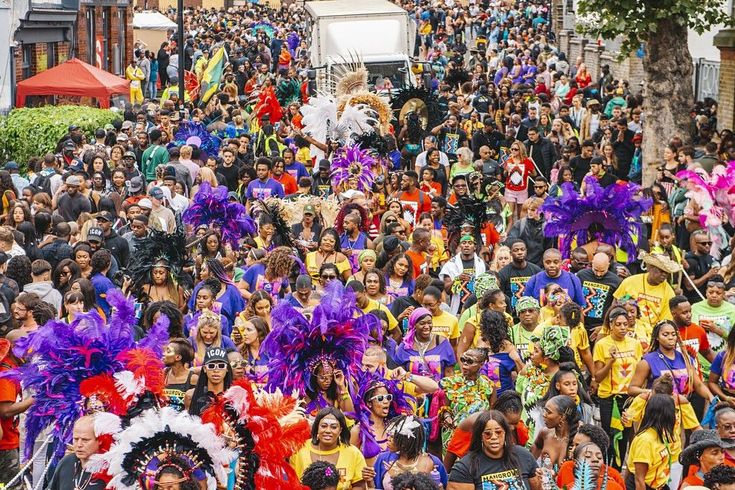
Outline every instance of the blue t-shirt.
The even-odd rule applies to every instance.
[[[555,283],[565,290],[569,297],[582,308],[587,304],[582,290],[581,282],[577,276],[566,271],[561,271],[561,275],[556,278],[549,277],[543,270],[530,278],[524,291],[523,296],[529,296],[539,300],[540,294],[549,283]]]
[[[375,489],[380,490],[384,489],[384,480],[389,469],[399,458],[399,454],[388,451],[384,451],[379,454],[375,460],[374,467],[376,473],[374,479]],[[448,476],[441,460],[435,456],[427,453],[434,463],[434,470],[429,474],[436,484],[440,484],[442,488],[446,488],[448,481]]]
[[[223,335],[230,335],[236,316],[243,311],[245,307],[245,302],[236,286],[227,283],[225,293],[215,299],[221,304],[221,309],[220,313],[227,319],[228,332],[223,331]],[[203,283],[201,282],[196,285],[188,303],[189,310],[195,310],[195,301],[197,294]]]
[[[266,265],[257,263],[250,266],[243,276],[243,280],[249,285],[249,291],[252,293],[258,290],[263,290],[269,293],[276,301],[280,296],[279,292],[288,288],[289,283],[287,278],[283,278],[279,281],[273,282],[267,280],[265,276]]]
[[[298,184],[298,180],[303,177],[310,177],[309,174],[304,165],[299,162],[295,161],[289,165],[285,167],[285,171],[293,177]]]
[[[250,200],[257,199],[265,200],[272,197],[277,197],[282,198],[285,196],[283,186],[272,178],[268,178],[264,183],[258,179],[251,181],[248,185],[246,193],[246,197]]]
[[[439,344],[433,348],[426,351],[423,357],[416,350],[407,348],[406,344],[402,342],[395,351],[395,360],[397,364],[402,366],[408,373],[419,375],[428,376],[437,381],[444,377],[444,368],[456,365],[456,358],[450,342],[443,337],[439,337]]]
[[[488,360],[481,369],[480,373],[486,375],[493,383],[498,395],[507,390],[513,390],[515,385],[512,376],[512,372],[516,370],[516,364],[510,357],[508,353],[504,352],[490,355]]]

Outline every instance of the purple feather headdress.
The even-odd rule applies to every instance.
[[[568,257],[573,243],[579,246],[595,240],[619,247],[627,253],[631,262],[637,258],[637,247],[633,237],[640,237],[642,232],[641,215],[652,207],[652,200],[635,195],[641,190],[636,184],[619,182],[602,188],[594,178],[587,178],[585,195],[580,195],[569,182],[562,184],[562,194],[558,197],[549,197],[540,209],[546,216],[544,227],[545,236],[559,239],[559,247],[564,257]]]
[[[286,39],[289,51],[294,56],[296,48],[300,45],[300,37],[296,32],[292,31],[288,34]]]
[[[338,187],[342,184],[346,184],[350,178],[357,179],[357,189],[363,192],[370,191],[375,178],[372,168],[375,165],[376,161],[367,149],[363,150],[358,143],[355,145],[347,145],[338,149],[332,162],[332,166],[331,179],[334,186]]]
[[[134,304],[116,290],[109,290],[107,298],[114,309],[108,322],[104,321],[96,311],[77,315],[70,324],[57,320],[50,321],[28,336],[18,340],[13,350],[16,356],[25,359],[26,363],[11,371],[5,372],[3,376],[17,381],[32,391],[35,401],[26,413],[25,429],[25,459],[32,455],[35,440],[47,427],[52,426],[54,460],[61,459],[66,449],[66,444],[71,442],[73,423],[82,415],[84,401],[79,389],[82,382],[95,376],[103,374],[113,375],[126,369],[124,354],[135,348],[149,347],[159,358],[168,339],[168,320],[164,317],[153,326],[148,336],[137,344],[134,339],[132,327],[135,323]]]
[[[302,396],[306,395],[307,391],[313,394],[316,386],[315,370],[322,364],[343,372],[349,385],[362,361],[362,355],[367,346],[369,323],[375,316],[363,314],[356,305],[354,294],[336,281],[332,281],[327,287],[319,305],[315,308],[310,320],[285,301],[276,306],[272,312],[273,329],[263,342],[263,350],[269,355],[267,390],[279,388],[285,393],[296,391]]]
[[[183,120],[179,123],[179,128],[174,137],[174,141],[168,147],[188,145],[198,147],[205,154],[201,157],[205,162],[207,157],[211,155],[216,156],[219,150],[221,142],[219,138],[211,134],[203,123]]]
[[[376,439],[372,421],[370,417],[370,400],[368,395],[375,396],[374,390],[382,386],[392,397],[385,422],[397,416],[414,413],[414,408],[410,403],[416,401],[414,397],[406,394],[400,385],[401,381],[386,378],[384,369],[380,368],[372,373],[368,371],[362,371],[357,376],[358,391],[355,397],[355,412],[345,414],[359,423],[359,435],[361,443],[361,451],[366,458],[376,457],[382,450]]]
[[[208,182],[203,182],[193,199],[192,203],[183,214],[183,222],[196,227],[202,225],[210,226],[217,230],[221,233],[223,242],[229,243],[235,249],[239,249],[239,240],[247,235],[253,236],[256,232],[256,225],[254,221],[247,213],[245,206],[237,202],[230,202],[227,197],[228,191],[227,187],[221,185],[213,189]]]

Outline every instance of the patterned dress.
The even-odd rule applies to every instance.
[[[443,378],[439,383],[449,405],[453,421],[455,426],[459,425],[461,421],[474,413],[490,409],[490,399],[494,390],[493,383],[487,376],[479,374],[475,381],[467,381],[462,374],[457,374],[451,377]],[[445,447],[451,437],[453,429],[444,429],[442,432],[442,440]]]

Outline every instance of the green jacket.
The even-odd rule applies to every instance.
[[[140,169],[144,176],[147,182],[153,182],[156,178],[155,170],[159,165],[167,163],[169,160],[169,154],[165,147],[160,145],[153,145],[144,151],[140,165]]]

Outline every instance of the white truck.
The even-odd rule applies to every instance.
[[[351,64],[359,59],[369,71],[368,81],[370,88],[382,89],[385,85],[385,79],[389,79],[393,88],[415,83],[410,59],[413,54],[417,28],[407,11],[387,0],[326,0],[322,1],[307,1],[304,6],[309,16],[308,33],[312,67],[316,68],[317,91],[330,91],[328,81],[340,72],[340,65]]]

